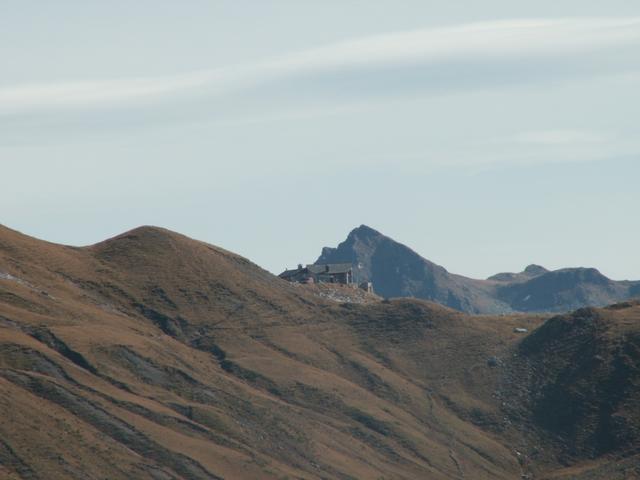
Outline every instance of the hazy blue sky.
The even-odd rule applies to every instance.
[[[316,1],[75,1],[35,2],[0,0],[0,223],[47,240],[77,245],[90,244],[142,224],[163,226],[240,253],[275,273],[301,262],[313,262],[323,246],[334,246],[362,222],[404,243],[453,272],[480,278],[538,263],[547,267],[594,266],[615,279],[640,278],[640,2],[472,0],[456,2],[418,0]]]

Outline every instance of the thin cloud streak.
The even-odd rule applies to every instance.
[[[608,135],[597,132],[576,130],[546,130],[542,131],[536,131],[522,132],[516,135],[512,140],[516,143],[553,146],[556,145],[577,145],[575,144],[588,145],[610,143],[612,139]]]
[[[418,89],[443,88],[428,81],[430,74],[444,83],[462,67],[465,75],[479,69],[481,77],[493,69],[495,76],[502,75],[513,62],[512,69],[522,68],[522,61],[529,63],[529,67],[555,65],[561,60],[576,64],[574,69],[584,75],[603,73],[621,73],[640,70],[637,54],[640,43],[640,18],[509,20],[372,36],[313,49],[251,64],[212,69],[172,76],[0,87],[0,115],[8,116],[63,111],[80,111],[107,108],[133,108],[194,98],[216,99],[236,92],[253,91],[263,85],[275,90],[284,85],[288,89],[297,85],[306,93],[323,92],[323,82],[339,86],[341,76],[357,80],[366,85],[371,75],[403,72],[406,78],[422,68]],[[558,73],[549,71],[540,73],[540,77],[552,77]],[[462,87],[473,88],[473,78]],[[394,89],[392,74],[388,88]],[[509,81],[519,82],[517,75]]]

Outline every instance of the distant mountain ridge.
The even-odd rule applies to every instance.
[[[335,248],[325,247],[317,260],[316,264],[350,262],[355,266],[355,274],[358,281],[372,281],[377,294],[386,297],[412,297],[429,300],[469,313],[488,314],[519,312],[561,312],[588,306],[601,306],[617,302],[640,294],[640,281],[613,281],[593,268],[568,268],[550,271],[541,266],[533,264],[518,273],[499,273],[484,280],[473,279],[448,272],[445,268],[424,258],[408,247],[364,224],[350,232],[347,238]]]

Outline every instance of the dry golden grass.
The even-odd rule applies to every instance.
[[[158,228],[143,227],[88,248],[75,248],[41,242],[0,226],[0,478],[95,479],[325,478],[400,479],[512,479],[531,472],[540,475],[560,474],[559,456],[564,451],[533,424],[528,439],[558,449],[525,466],[515,450],[523,429],[495,392],[528,385],[505,385],[509,359],[518,354],[522,335],[514,333],[515,326],[535,329],[545,321],[541,316],[470,317],[427,302],[404,300],[385,302],[369,298],[366,304],[340,304],[318,296],[317,292],[288,284],[233,253]],[[612,326],[606,333],[614,342],[637,333],[640,306],[602,311]],[[596,467],[609,468],[615,452],[609,452]],[[497,357],[505,365],[489,366],[490,357]],[[529,405],[521,404],[517,413],[527,415]],[[574,469],[586,460],[576,455]]]

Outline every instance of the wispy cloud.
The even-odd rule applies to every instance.
[[[553,130],[531,131],[518,133],[510,140],[516,143],[524,144],[550,146],[575,145],[589,145],[607,143],[611,141],[611,136],[606,134],[592,131],[565,129],[557,129]]]
[[[640,69],[640,18],[590,18],[586,19],[536,20],[514,20],[473,24],[372,36],[282,56],[252,64],[212,69],[172,76],[12,86],[0,87],[0,114],[8,115],[59,109],[93,109],[101,107],[130,107],[190,96],[214,98],[267,85],[273,90],[285,85],[291,93],[299,88],[306,93],[321,93],[328,88],[334,91],[356,85],[356,90],[384,88],[376,83],[380,77],[385,88],[440,89],[480,84],[525,81],[528,77],[545,78],[577,73],[589,75]],[[553,68],[540,71],[552,62]]]

